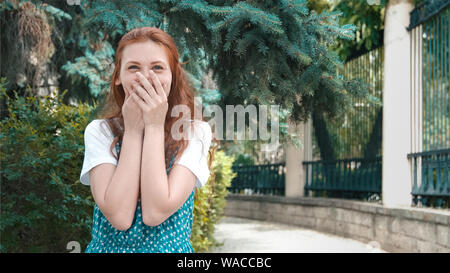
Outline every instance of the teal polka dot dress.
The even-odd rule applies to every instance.
[[[171,216],[158,226],[148,226],[143,223],[142,216],[141,203],[139,198],[131,227],[125,231],[121,231],[114,228],[100,210],[97,205],[94,206],[92,235],[92,239],[85,251],[87,253],[195,253],[190,241],[192,228],[194,197],[194,189],[185,203]],[[166,174],[168,174],[173,164],[174,157],[173,155]],[[115,147],[118,155],[120,150],[120,143],[118,142]]]

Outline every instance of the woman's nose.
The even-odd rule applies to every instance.
[[[140,74],[146,79],[150,82],[151,81],[150,72],[151,71],[139,71]],[[140,79],[140,78],[137,74],[136,77],[136,79],[135,79],[138,83]]]
[[[150,71],[147,71],[145,70],[141,72],[144,77],[148,80],[150,80]]]

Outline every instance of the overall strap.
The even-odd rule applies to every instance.
[[[171,159],[168,169],[170,170],[172,168],[173,162],[175,158],[175,157],[177,154],[179,150],[179,148],[178,146],[175,152],[174,152],[171,158]]]

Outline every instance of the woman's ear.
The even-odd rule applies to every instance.
[[[115,82],[115,85],[120,85],[121,83],[120,76],[118,76]]]

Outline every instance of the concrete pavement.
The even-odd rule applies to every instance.
[[[261,253],[265,252],[272,253],[381,253],[385,251],[379,249],[379,244],[376,242],[371,242],[367,244],[351,239],[344,238],[307,229],[296,226],[234,217],[223,217],[216,226],[214,235],[218,242],[224,245],[211,249],[210,253]]]

